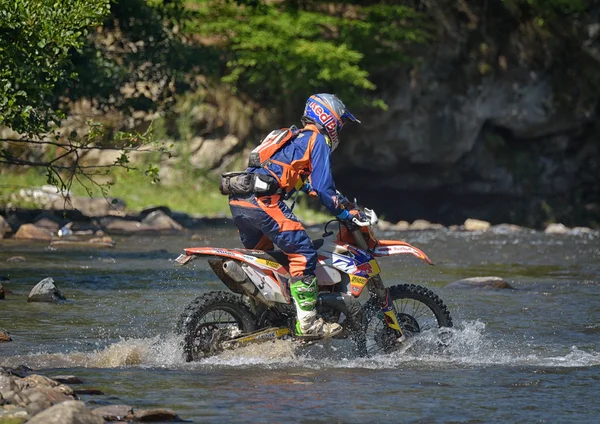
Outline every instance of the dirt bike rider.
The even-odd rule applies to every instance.
[[[303,129],[293,128],[273,131],[251,154],[250,165],[245,172],[254,176],[257,188],[250,194],[234,194],[230,196],[230,206],[234,223],[238,227],[242,244],[248,249],[272,250],[275,243],[289,258],[290,290],[297,311],[296,334],[313,338],[330,337],[339,333],[343,329],[338,323],[328,324],[321,318],[317,319],[316,306],[318,291],[317,279],[314,272],[318,261],[317,252],[303,226],[284,201],[298,190],[306,191],[317,196],[330,213],[342,220],[350,221],[352,217],[340,202],[331,173],[330,155],[339,144],[339,133],[346,121],[360,122],[346,108],[342,101],[334,95],[325,93],[312,95],[307,101],[302,119]]]

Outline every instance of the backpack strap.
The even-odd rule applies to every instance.
[[[267,165],[271,157],[284,146],[286,145],[288,141],[294,138],[302,131],[293,125],[292,127],[275,130],[270,133],[265,138],[250,154],[248,165],[250,167],[263,167]]]

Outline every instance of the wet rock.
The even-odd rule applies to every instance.
[[[23,377],[16,381],[18,387],[22,390],[30,388],[41,387],[47,387],[51,388],[59,386],[59,383],[47,377],[37,374],[31,374]]]
[[[143,422],[156,422],[181,421],[177,414],[170,410],[164,409],[155,409],[147,410],[139,409],[134,412],[133,420]]]
[[[91,410],[93,414],[103,417],[107,421],[119,421],[124,420],[128,417],[133,417],[133,407],[128,405],[108,405]]]
[[[23,367],[23,372],[20,373],[13,369],[3,369],[3,373],[0,377],[0,396],[5,404],[10,404],[11,407],[18,407],[23,408],[27,411],[29,416],[33,416],[57,403],[73,400],[75,396],[72,389],[44,376],[36,374],[30,374],[20,377],[14,374],[22,374],[31,371],[27,367]],[[3,422],[0,418],[0,423]]]
[[[524,231],[524,228],[517,225],[511,224],[498,224],[500,225],[496,225],[491,228],[493,232],[500,234],[504,234],[517,232]]]
[[[73,235],[77,236],[86,235],[105,235],[96,233],[101,232],[99,223],[95,221],[86,222],[80,221],[70,221],[60,229],[58,235],[62,237]]]
[[[5,298],[5,294],[6,294],[3,287],[2,283],[0,283],[0,300],[4,300]]]
[[[58,382],[62,384],[82,384],[83,382],[80,378],[72,375],[55,375],[57,376],[52,376],[51,379]]]
[[[7,389],[2,391],[1,394],[4,402],[10,404],[12,404],[16,394],[15,391],[9,388]]]
[[[443,225],[429,222],[429,221],[421,219],[417,219],[411,224],[410,225],[408,229],[411,230],[429,230],[444,229]]]
[[[595,232],[591,228],[585,227],[575,227],[569,230],[569,234],[577,235],[586,234],[591,234]]]
[[[13,386],[12,378],[13,376],[9,374],[5,374],[4,367],[0,368],[0,394],[2,394],[4,400],[6,398],[4,394],[5,393],[10,390],[12,390],[12,384]]]
[[[152,229],[156,231],[180,231],[184,228],[182,226],[171,218],[164,212],[161,210],[157,210],[152,212],[141,221],[141,223],[148,226]]]
[[[107,236],[103,236],[99,237],[95,237],[88,240],[88,243],[93,244],[104,245],[112,247],[114,247],[116,243],[115,242],[111,237]]]
[[[165,409],[141,409],[137,410],[128,405],[116,405],[100,407],[93,410],[88,409],[83,402],[77,401],[77,394],[73,389],[60,381],[67,381],[73,383],[82,382],[75,376],[58,376],[51,378],[34,373],[31,369],[25,366],[20,366],[16,368],[0,367],[0,424],[26,423],[43,424],[99,424],[108,421],[147,422],[165,422],[182,421],[175,412]],[[104,394],[96,389],[83,389],[76,392],[84,394]],[[21,418],[15,421],[16,416]]]
[[[102,248],[106,247],[111,248],[116,244],[112,238],[107,236],[97,237],[91,238],[87,240],[74,239],[66,240],[54,240],[49,244],[52,246],[60,246],[83,247],[91,247]]]
[[[94,415],[90,410],[86,408],[83,402],[79,401],[66,401],[55,405],[50,408],[43,411],[36,415],[28,421],[28,424],[104,424],[104,419],[98,415]]]
[[[462,288],[469,289],[467,288],[500,289],[514,289],[511,285],[504,281],[502,278],[493,276],[489,276],[485,277],[475,277],[462,279],[451,283],[445,287],[452,288]]]
[[[411,225],[410,223],[409,229],[412,230],[426,230],[430,228],[431,223],[427,220],[417,219]]]
[[[34,401],[29,402],[25,408],[29,415],[33,416],[46,409],[51,407],[53,404],[46,399],[42,397],[40,393],[34,393],[40,396],[36,396]]]
[[[19,365],[19,366],[15,368],[9,367],[0,367],[0,376],[15,376],[21,378],[23,378],[33,373],[32,369],[28,367],[23,365]]]
[[[393,229],[397,231],[404,231],[409,229],[410,225],[407,221],[398,221],[395,225],[394,223]]]
[[[19,228],[14,236],[15,239],[36,240],[43,240],[47,241],[51,240],[52,236],[51,232],[44,228],[38,227],[33,224],[22,224]]]
[[[9,332],[2,330],[0,330],[0,343],[13,341],[12,340],[12,339]]]
[[[49,231],[55,235],[58,231],[60,227],[59,223],[47,217],[42,217],[37,220],[33,223],[36,227],[43,228]]]
[[[23,390],[19,395],[20,400],[19,404],[13,400],[13,403],[26,408],[28,412],[31,416],[35,415],[43,410],[50,408],[51,406],[62,402],[74,400],[73,396],[67,395],[57,388],[47,387],[36,387]]]
[[[409,229],[410,225],[407,221],[399,221],[398,223],[394,224],[388,221],[380,220],[377,225],[378,225],[378,229],[382,230],[383,231],[404,231]]]
[[[0,215],[0,239],[1,239],[6,235],[12,232],[12,228],[11,227],[8,223],[3,216]]]
[[[141,219],[143,219],[152,213],[156,211],[161,211],[165,214],[170,217],[172,217],[172,212],[170,208],[166,206],[151,206],[142,210],[139,214]]]
[[[391,222],[380,219],[377,224],[377,228],[382,231],[386,231],[390,230],[393,225]]]
[[[100,222],[105,232],[110,234],[115,233],[140,233],[147,232],[151,230],[147,225],[143,225],[141,222],[119,218],[111,217],[102,218]]]
[[[26,258],[22,256],[14,256],[7,259],[7,262],[12,263],[19,263],[26,262]]]
[[[560,223],[552,223],[547,226],[544,231],[547,234],[566,234],[570,231],[567,227]]]
[[[476,219],[468,218],[464,223],[464,229],[467,231],[486,231],[492,226],[489,222]]]
[[[54,283],[54,281],[51,277],[47,277],[39,282],[31,291],[28,297],[28,302],[48,302],[52,303],[56,302],[67,299],[64,296],[59,290]]]

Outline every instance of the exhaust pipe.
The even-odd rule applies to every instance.
[[[215,267],[211,262],[211,267],[228,288],[234,292],[242,294],[246,294],[257,299],[268,306],[272,306],[274,303],[266,299],[256,286],[249,278],[241,266],[236,262],[232,260],[228,260],[224,261],[216,261]]]
[[[238,264],[231,260],[227,260],[222,263],[222,269],[231,279],[237,283],[243,283],[246,278],[246,275],[242,268]]]

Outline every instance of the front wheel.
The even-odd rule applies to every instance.
[[[409,337],[414,336],[425,331],[437,329],[443,327],[452,327],[452,319],[446,306],[441,299],[432,291],[424,287],[416,285],[403,284],[389,287],[389,294],[395,308],[396,314],[404,336]],[[371,355],[392,350],[396,344],[396,333],[385,324],[380,308],[373,300],[365,304],[366,316],[366,345],[367,354]]]
[[[254,331],[256,327],[254,317],[239,296],[228,292],[216,291],[203,294],[190,303],[183,312],[177,324],[177,333],[184,335],[183,346],[186,362],[193,361],[217,354],[220,350],[220,342]]]

